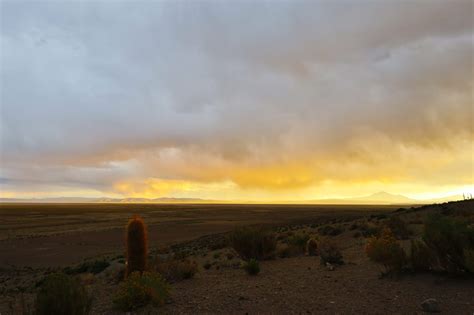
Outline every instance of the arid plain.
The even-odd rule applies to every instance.
[[[131,314],[193,314],[197,313],[244,314],[310,313],[315,314],[422,314],[431,311],[446,314],[470,314],[474,309],[474,278],[469,273],[458,276],[438,270],[417,270],[413,255],[413,241],[421,237],[430,217],[437,214],[446,219],[462,219],[473,224],[473,200],[423,206],[252,205],[156,204],[13,204],[1,206],[0,277],[0,314],[28,314],[34,305],[35,295],[46,277],[57,272],[62,272],[77,278],[92,296],[90,314],[125,314],[114,302],[122,282],[125,265],[125,224],[134,213],[139,213],[147,224],[149,241],[149,268],[162,274],[170,285],[170,294],[162,305],[150,305],[133,309]],[[244,271],[245,261],[230,240],[237,227],[263,227],[272,232],[276,240],[276,248],[270,257],[259,262],[261,270],[257,276],[251,276]],[[384,275],[384,268],[367,256],[367,245],[388,227],[394,230],[398,242],[412,260],[395,276]],[[320,257],[308,253],[307,241],[312,239],[331,242],[341,254],[342,263],[323,263],[323,247],[320,248]],[[192,273],[186,273],[191,265]],[[299,245],[303,241],[303,250]]]

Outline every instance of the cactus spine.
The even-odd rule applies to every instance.
[[[148,250],[147,249],[147,233],[146,226],[142,218],[137,215],[129,220],[127,227],[126,241],[127,249],[127,265],[126,276],[130,275],[132,272],[137,271],[141,273],[146,270]]]

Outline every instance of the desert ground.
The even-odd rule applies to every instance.
[[[131,314],[194,314],[198,313],[243,314],[422,314],[421,302],[429,298],[437,299],[442,314],[474,314],[474,279],[470,277],[454,277],[441,273],[408,273],[395,277],[381,277],[381,267],[368,259],[364,249],[368,238],[361,227],[367,225],[378,226],[393,215],[400,216],[407,224],[414,238],[420,233],[424,219],[430,212],[460,209],[469,215],[474,209],[474,201],[461,202],[419,207],[401,206],[234,205],[148,204],[87,204],[82,205],[62,204],[0,205],[0,314],[23,314],[31,305],[35,292],[46,274],[63,270],[73,270],[94,296],[91,314],[124,314],[113,307],[112,298],[123,276],[125,223],[135,213],[141,214],[148,226],[150,262],[174,256],[185,257],[198,265],[197,272],[191,279],[171,281],[171,295],[164,305],[159,307],[147,306]],[[241,268],[242,261],[227,242],[228,233],[238,226],[264,225],[274,231],[280,245],[284,245],[289,237],[303,233],[312,237],[327,237],[339,245],[345,264],[330,268],[320,263],[319,257],[302,254],[282,255],[261,262],[261,272],[256,276],[249,276]],[[98,272],[77,269],[80,264],[98,260],[108,262],[105,269]],[[401,243],[408,245],[409,239]]]

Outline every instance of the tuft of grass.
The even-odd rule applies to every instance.
[[[69,276],[63,273],[55,273],[47,276],[42,283],[36,297],[35,310],[35,314],[40,315],[60,314],[83,315],[90,313],[92,302],[92,298],[84,287],[77,278]]]
[[[143,307],[151,303],[155,306],[159,306],[164,304],[169,295],[170,289],[169,285],[166,282],[161,276],[161,275],[155,272],[143,272],[141,275],[140,272],[134,272],[129,275],[125,281],[121,283],[117,292],[113,300],[115,307],[120,310],[126,312],[132,311]]]
[[[260,272],[260,268],[259,261],[255,259],[251,259],[245,263],[243,267],[247,274],[254,276],[258,274]]]

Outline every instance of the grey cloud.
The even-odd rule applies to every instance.
[[[289,155],[328,156],[332,153],[346,154],[356,135],[385,134],[396,143],[436,147],[454,137],[472,138],[472,33],[473,25],[471,1],[289,2],[142,2],[74,1],[65,3],[32,1],[2,1],[1,44],[1,115],[0,138],[3,177],[32,181],[40,177],[61,183],[96,183],[105,187],[117,179],[130,174],[132,169],[86,170],[115,161],[125,161],[147,156],[159,163],[158,152],[164,148],[177,147],[183,152],[208,152],[218,161],[255,165],[269,161],[275,162],[287,160]],[[175,176],[194,176],[190,173]]]

